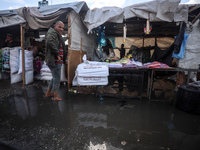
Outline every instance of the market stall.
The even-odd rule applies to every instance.
[[[90,44],[86,44],[86,42],[91,43],[88,39],[93,39],[85,32],[86,36],[82,36],[85,33],[82,31],[86,30],[86,28],[82,22],[82,15],[87,12],[88,8],[87,4],[84,2],[75,2],[73,3],[67,3],[58,5],[54,5],[39,7],[26,7],[20,8],[9,12],[15,12],[10,15],[11,16],[7,15],[6,17],[3,16],[5,12],[2,12],[2,18],[8,20],[6,25],[2,19],[2,27],[6,27],[15,23],[19,24],[24,23],[24,24],[18,27],[22,29],[18,31],[20,36],[21,33],[21,38],[19,38],[21,45],[23,55],[22,59],[26,56],[24,51],[31,51],[33,54],[33,66],[32,73],[34,76],[38,74],[42,76],[37,76],[37,79],[46,80],[50,80],[49,74],[45,73],[44,77],[44,71],[42,75],[40,71],[44,65],[45,68],[44,58],[45,44],[45,35],[49,27],[54,25],[52,24],[59,20],[62,21],[65,25],[64,33],[63,37],[66,42],[65,42],[68,47],[68,60],[67,66],[63,66],[62,72],[63,78],[61,76],[61,81],[67,81],[66,78],[70,78],[73,67],[74,65],[76,68],[77,59],[74,59],[74,57],[80,57],[80,48],[83,54],[86,48]],[[18,62],[23,62],[22,67],[27,64],[24,59]],[[15,22],[9,21],[8,18],[15,18]],[[24,74],[26,70],[25,66],[22,70]],[[77,55],[72,54],[77,51]],[[65,73],[70,72],[69,76]],[[93,46],[90,46],[90,49],[93,49]],[[83,32],[82,35],[78,32]],[[22,79],[25,81],[25,78]],[[17,19],[18,16],[18,21]]]
[[[161,65],[156,69],[160,69],[172,67],[177,67],[178,63],[177,59],[172,59],[175,57],[172,57],[175,48],[180,49],[181,44],[180,44],[183,39],[179,39],[179,36],[182,36],[181,30],[184,26],[185,22],[189,26],[188,16],[190,12],[188,11],[192,6],[179,4],[180,1],[176,0],[177,1],[154,1],[137,4],[132,5],[124,8],[110,7],[97,8],[92,10],[88,10],[84,20],[86,25],[88,29],[88,33],[92,33],[97,35],[97,40],[98,48],[92,53],[96,56],[92,60],[99,61],[106,61],[112,62],[112,67],[109,67],[110,70],[113,69],[113,61],[117,61],[119,58],[119,53],[118,49],[123,42],[126,52],[126,59],[133,61],[140,61],[145,67],[145,63],[151,62],[152,63],[157,63],[154,61],[158,61],[159,63],[163,63],[166,65]],[[103,48],[107,39],[109,40],[112,45],[112,52],[114,51],[115,55],[113,56],[104,57],[105,55],[103,54],[104,50]],[[147,80],[144,79],[144,83],[148,84],[145,89],[149,95],[149,86],[152,84],[149,84],[149,78],[152,78],[153,76],[150,69],[146,69],[151,73],[147,73]],[[115,69],[123,68],[127,65],[121,64],[117,64]],[[133,68],[138,69],[138,65],[125,68],[128,70],[133,69]],[[163,76],[170,74],[163,70],[164,71]],[[170,90],[175,90],[172,86]]]

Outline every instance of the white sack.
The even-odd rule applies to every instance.
[[[11,72],[10,76],[11,80],[11,84],[17,83],[23,81],[22,76],[22,74],[16,74],[18,73],[12,74]]]
[[[28,71],[33,70],[33,52],[31,51],[24,50],[24,54],[25,58],[24,57],[25,61],[25,71]],[[22,50],[20,50],[20,60],[18,74],[22,73]]]
[[[61,71],[61,77],[60,81],[62,82],[66,82],[67,80],[65,73],[65,66],[66,65],[62,64]]]
[[[52,76],[42,76],[41,79],[42,80],[50,81],[52,78]]]
[[[40,71],[45,72],[50,72],[51,74],[51,72],[50,68],[46,65],[46,62],[44,62],[44,65],[43,63],[42,67]]]
[[[94,77],[88,76],[90,77],[84,77],[78,76],[77,79],[78,85],[86,86],[87,85],[107,85],[108,83],[108,77]]]
[[[52,74],[49,72],[42,72],[44,71],[40,72],[41,76],[48,76],[52,77]]]
[[[16,73],[18,72],[19,68],[20,54],[21,47],[15,47],[11,50],[10,51],[10,68],[11,74]]]
[[[26,85],[32,83],[33,82],[34,74],[33,76],[33,71],[32,70],[30,71],[26,71],[25,74],[25,83]]]
[[[81,64],[79,64],[77,68],[78,76],[108,76],[109,74],[109,70],[108,66],[104,65],[95,65],[83,63]]]

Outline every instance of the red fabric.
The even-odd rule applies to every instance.
[[[59,55],[61,59],[61,61],[57,61],[56,59],[56,63],[63,63],[63,51],[62,42],[59,50]]]

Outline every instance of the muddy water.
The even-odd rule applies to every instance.
[[[98,149],[105,150],[199,150],[200,146],[200,116],[189,114],[178,109],[173,103],[164,101],[150,101],[143,99],[142,100],[109,98],[104,97],[104,100],[99,100],[93,95],[83,95],[76,93],[68,93],[67,87],[63,85],[60,88],[59,95],[64,98],[62,101],[56,102],[49,98],[44,97],[47,87],[46,83],[39,84],[41,85],[24,87],[19,90],[11,92],[10,96],[3,98],[0,102],[0,137],[1,145],[6,144],[20,150],[42,150],[46,149],[51,150],[94,150]]]

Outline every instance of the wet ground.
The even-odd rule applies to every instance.
[[[10,85],[1,80],[0,88],[1,92],[0,103],[0,139],[1,143],[0,150],[5,144],[21,150],[84,150],[199,150],[200,146],[200,115],[196,115],[190,114],[178,109],[173,101],[154,100],[150,101],[146,99],[126,99],[110,98],[104,97],[104,100],[100,100],[93,95],[86,95],[68,92],[67,87],[63,85],[60,86],[59,94],[64,100],[56,102],[49,98],[44,97],[47,87],[47,83],[41,82],[37,82],[28,86],[22,87],[21,84],[15,85]]]

